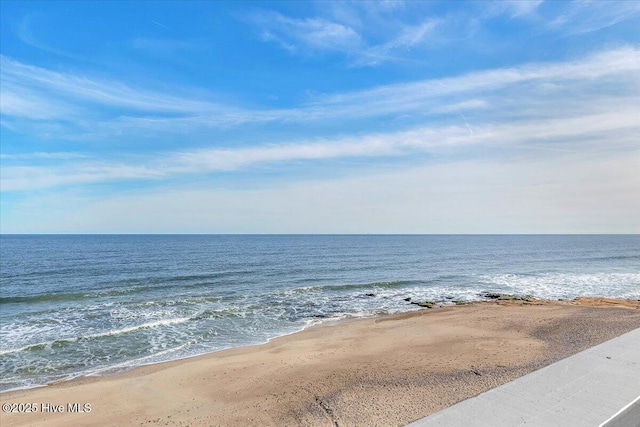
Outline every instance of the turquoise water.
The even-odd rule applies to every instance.
[[[373,236],[197,235],[101,235],[27,236],[1,235],[0,240],[0,390],[39,385],[54,380],[86,374],[98,374],[143,364],[180,358],[231,347],[259,343],[325,320],[407,311],[417,309],[404,299],[444,301],[481,299],[482,292],[493,291],[556,299],[592,295],[640,299],[640,236]]]

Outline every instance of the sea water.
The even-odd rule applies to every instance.
[[[1,235],[0,240],[0,390],[30,387],[61,379],[115,371],[134,366],[192,356],[221,349],[263,342],[322,321],[402,312],[418,309],[405,299],[447,302],[479,300],[488,291],[555,299],[594,296],[640,299],[640,235],[513,236],[369,235]]]

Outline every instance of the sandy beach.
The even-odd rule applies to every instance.
[[[404,314],[357,320],[310,328],[298,333],[275,339],[266,344],[227,350],[183,360],[141,367],[108,377],[87,377],[34,389],[0,394],[3,408],[25,403],[20,409],[38,411],[29,413],[1,413],[2,426],[27,425],[67,426],[72,425],[154,425],[189,426],[229,425],[396,426],[405,424],[640,326],[640,302],[593,298],[584,298],[571,301],[499,301],[421,310]]]

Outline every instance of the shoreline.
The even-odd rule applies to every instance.
[[[83,376],[38,387],[1,392],[0,401],[68,404],[82,399],[93,399],[91,413],[1,413],[3,425],[21,425],[42,422],[46,425],[62,425],[70,423],[127,424],[163,420],[170,425],[207,425],[216,420],[222,425],[257,423],[272,425],[325,425],[330,419],[341,425],[356,425],[360,422],[402,425],[628,331],[640,327],[640,301],[603,298],[578,298],[572,301],[512,300],[486,301],[372,317],[350,319],[310,326],[300,331],[271,339],[267,343],[226,349],[170,361],[138,366],[107,375]],[[175,402],[196,401],[198,410],[183,412]],[[139,380],[153,384],[153,394],[139,384]],[[127,397],[128,405],[121,402],[123,392]],[[230,387],[233,392],[221,388],[220,384]],[[110,421],[114,415],[119,421]]]
[[[526,305],[570,305],[596,307],[611,307],[640,309],[640,300],[614,298],[606,297],[578,297],[571,299],[548,300],[529,297],[520,297],[509,294],[485,293],[485,295],[494,295],[483,300],[474,300],[460,304],[454,302],[426,302],[431,306],[419,305],[415,302],[410,303],[416,305],[415,309],[398,313],[384,314],[374,314],[358,316],[309,320],[306,324],[299,329],[269,338],[265,341],[256,343],[224,348],[197,354],[189,355],[169,360],[157,361],[128,366],[113,366],[100,368],[92,372],[79,374],[40,384],[4,390],[0,390],[0,397],[8,393],[32,390],[59,384],[94,378],[106,378],[121,375],[135,369],[177,362],[206,356],[235,349],[248,348],[269,344],[271,341],[297,334],[309,329],[329,327],[350,322],[357,322],[363,320],[397,316],[401,316],[427,309],[438,309],[463,305],[492,304],[503,305],[507,304]]]

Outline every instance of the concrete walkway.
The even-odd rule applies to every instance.
[[[409,427],[423,427],[442,426],[453,427],[542,426],[640,427],[640,337],[640,328],[562,360],[546,367],[412,423]]]

